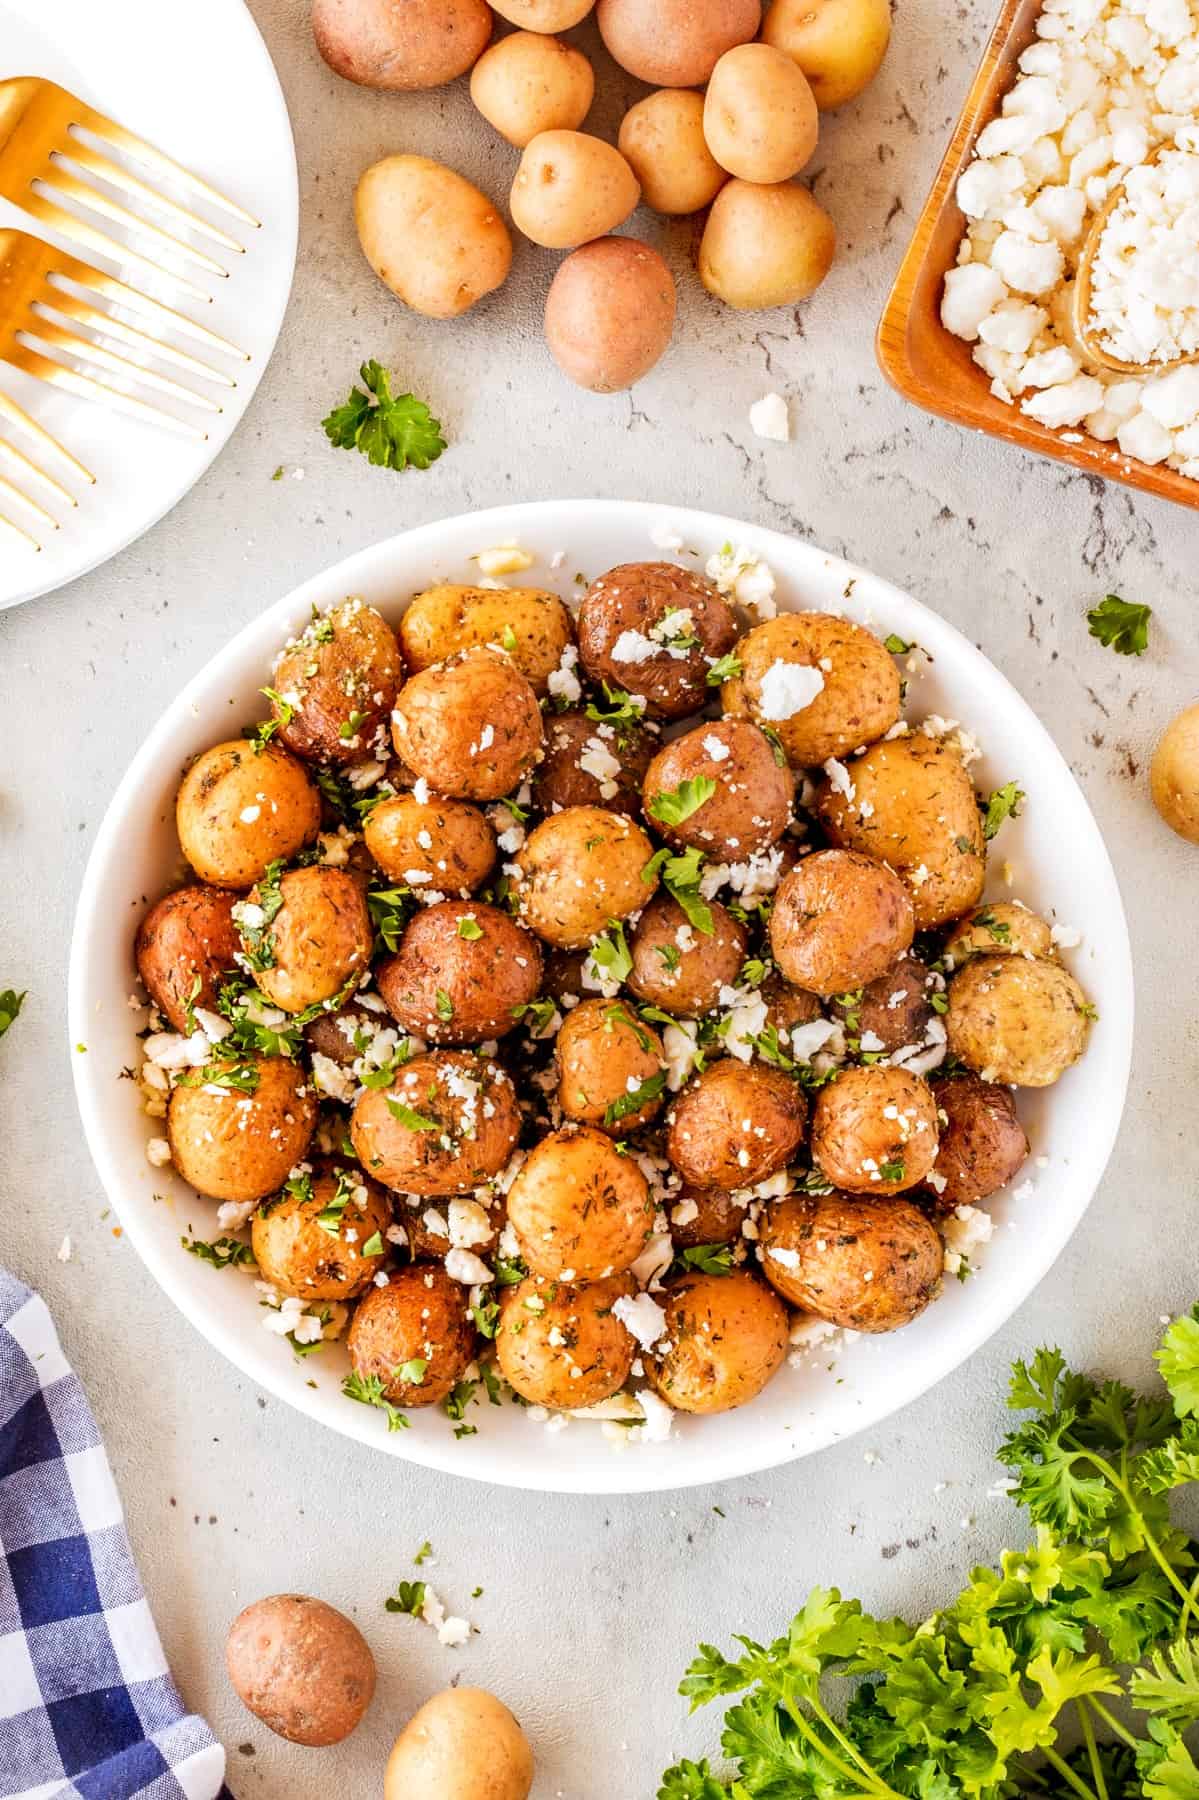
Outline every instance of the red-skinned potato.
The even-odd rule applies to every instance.
[[[562,263],[547,294],[545,313],[546,342],[559,368],[575,385],[601,394],[629,388],[652,369],[670,345],[678,302],[673,277],[663,258],[648,245],[629,237],[608,237],[583,245]]]
[[[241,943],[231,914],[236,895],[229,891],[195,884],[175,891],[156,903],[144,917],[137,934],[135,953],[138,973],[156,1007],[176,1031],[187,1031],[189,1008],[213,1009],[222,977],[231,970]]]
[[[475,1352],[476,1332],[468,1311],[469,1289],[452,1279],[439,1262],[416,1262],[390,1273],[386,1286],[371,1285],[355,1310],[345,1342],[355,1374],[365,1384],[378,1377],[383,1398],[397,1407],[419,1408],[439,1404],[461,1379]]]
[[[388,0],[313,0],[312,23],[318,51],[336,74],[363,86],[400,91],[426,89],[447,83],[469,70],[490,40],[493,15],[483,0],[405,0],[401,7]]]
[[[596,16],[605,45],[616,62],[633,75],[655,87],[701,87],[711,75],[720,57],[731,48],[755,37],[761,21],[759,0],[708,0],[701,6],[694,0],[599,0]]]
[[[770,923],[770,944],[775,963],[785,978],[798,987],[823,995],[846,993],[878,978],[911,946],[915,928],[912,902],[902,882],[889,868],[867,856],[843,850],[823,850],[802,859],[780,882]]]
[[[246,1707],[277,1736],[306,1747],[322,1747],[343,1741],[357,1726],[375,1694],[376,1669],[369,1647],[354,1623],[323,1601],[294,1593],[262,1598],[246,1608],[232,1623],[226,1645],[226,1661],[231,1684]]]

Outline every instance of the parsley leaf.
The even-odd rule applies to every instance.
[[[396,1100],[389,1095],[386,1099],[387,1108],[391,1115],[407,1129],[418,1132],[441,1131],[442,1127],[438,1121],[423,1114],[404,1103]]]
[[[624,982],[634,966],[622,923],[611,921],[608,930],[593,941],[589,953],[589,959],[608,981]]]
[[[1166,1330],[1156,1358],[1160,1371],[1170,1393],[1176,1411],[1184,1417],[1199,1417],[1199,1305],[1189,1315],[1177,1319]]]
[[[717,783],[709,777],[702,776],[682,780],[675,789],[656,792],[649,801],[647,809],[651,816],[668,827],[676,827],[690,817],[717,793]]]
[[[606,1107],[604,1115],[604,1126],[610,1126],[638,1112],[661,1096],[666,1086],[666,1071],[659,1071],[631,1090],[620,1095]]]
[[[0,992],[0,1037],[5,1034],[19,1015],[24,1001],[27,996],[27,991],[19,992],[10,989]]]
[[[1103,645],[1122,655],[1142,655],[1148,647],[1148,632],[1152,609],[1147,605],[1126,602],[1118,596],[1111,594],[1087,613],[1089,633]]]
[[[428,406],[410,393],[394,398],[391,392],[391,372],[372,359],[362,365],[359,373],[365,389],[353,387],[346,402],[333,410],[323,422],[324,432],[335,447],[360,450],[372,465],[403,471],[410,465],[425,471],[447,448],[439,422],[431,416]]]
[[[1019,816],[1025,799],[1024,793],[1013,780],[992,792],[983,811],[983,836],[988,841],[994,838],[1005,820]]]
[[[385,1599],[385,1610],[390,1613],[399,1613],[422,1618],[426,1597],[426,1584],[422,1581],[400,1581],[395,1595]]]
[[[251,1245],[229,1236],[224,1236],[210,1242],[182,1236],[180,1242],[185,1250],[218,1269],[242,1266],[255,1266],[255,1259]]]

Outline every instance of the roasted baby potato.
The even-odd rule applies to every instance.
[[[666,88],[650,94],[630,108],[620,126],[617,145],[640,181],[643,202],[656,212],[668,215],[684,215],[698,212],[710,204],[728,177],[708,149],[703,130],[704,98],[690,89]]]
[[[1018,902],[984,902],[980,908],[958,921],[944,944],[944,957],[947,969],[959,968],[973,956],[1006,953],[1050,959],[1056,955],[1050,926],[1040,917]]]
[[[664,1105],[665,1081],[662,1045],[658,1034],[621,1001],[587,1000],[568,1013],[555,1040],[558,1103],[565,1117],[624,1137],[650,1122]]]
[[[362,832],[370,854],[391,881],[463,898],[481,886],[492,872],[497,856],[496,835],[484,814],[470,803],[431,794],[423,801],[411,793],[381,800],[366,818]]]
[[[350,1121],[350,1137],[363,1168],[389,1188],[421,1197],[460,1194],[479,1188],[505,1166],[520,1135],[520,1108],[512,1080],[497,1063],[465,1052],[438,1051],[416,1057],[397,1071],[389,1088],[365,1090],[357,1099]]]
[[[975,1206],[1012,1180],[1028,1156],[1030,1144],[1017,1115],[1014,1099],[1008,1089],[970,1075],[932,1081],[932,1089],[940,1114],[940,1140],[937,1155],[928,1179],[938,1211],[948,1213],[963,1205]]]
[[[291,1014],[336,997],[352,978],[368,969],[374,945],[374,930],[360,884],[344,869],[315,865],[284,872],[276,880],[260,883],[234,909],[244,952],[262,991],[274,1005]]]
[[[762,40],[788,55],[807,76],[820,111],[832,110],[857,96],[875,78],[887,49],[891,32],[891,11],[887,0],[772,0],[762,27]]]
[[[633,171],[615,146],[582,131],[546,130],[533,137],[524,150],[510,193],[510,211],[517,228],[534,243],[550,249],[570,249],[607,235],[627,219],[638,203],[640,189]]]
[[[816,147],[819,131],[817,106],[805,75],[789,56],[765,43],[749,43],[727,50],[715,66],[705,97],[704,134],[709,149],[720,166],[744,181],[767,184],[789,181],[808,163]]]
[[[702,709],[708,700],[707,675],[712,664],[732,650],[737,634],[736,620],[728,604],[710,583],[692,572],[667,563],[633,563],[614,568],[593,583],[583,599],[577,622],[580,661],[589,679],[642,697],[649,718],[676,720]]]
[[[678,902],[667,893],[658,893],[641,914],[630,941],[633,967],[626,984],[640,1000],[678,1015],[698,1018],[716,1006],[722,988],[735,986],[748,949],[748,933],[727,909],[715,901],[708,903],[713,923],[712,934],[696,931]]]
[[[546,343],[560,370],[576,385],[593,392],[611,393],[630,388],[655,366],[670,346],[677,312],[675,277],[661,254],[639,239],[623,235],[600,238],[582,245],[562,262],[547,294],[544,318]]]
[[[950,1053],[990,1082],[1033,1087],[1050,1086],[1082,1056],[1093,1011],[1077,981],[1058,962],[1006,955],[973,958],[954,976],[949,985],[946,1023]]]
[[[492,15],[484,0],[408,0],[399,8],[385,0],[313,0],[312,24],[319,53],[336,73],[363,86],[400,91],[425,89],[448,83],[468,70],[485,48],[492,34]]]
[[[752,719],[777,734],[791,764],[797,768],[821,765],[881,738],[900,717],[900,677],[894,659],[872,633],[853,622],[825,613],[784,613],[753,628],[736,646],[741,672],[722,685],[721,696],[725,714]]]
[[[755,37],[760,23],[760,0],[712,0],[700,7],[691,0],[599,0],[596,16],[605,45],[617,63],[650,86],[687,88],[704,86],[720,58],[729,48]]]
[[[779,883],[770,923],[770,942],[773,959],[787,981],[822,996],[847,992],[873,981],[910,947],[914,933],[914,907],[905,886],[889,868],[869,856],[843,850],[823,850],[803,858]]]
[[[222,978],[232,970],[240,942],[231,912],[236,899],[231,891],[193,884],[176,890],[157,902],[143,918],[136,937],[135,956],[139,976],[156,1008],[176,1031],[187,1032],[196,1007],[214,1010]]]
[[[277,1736],[311,1748],[341,1742],[356,1728],[374,1696],[376,1677],[374,1660],[365,1639],[349,1619],[320,1600],[287,1593],[258,1600],[244,1610],[231,1626],[226,1645],[226,1661],[230,1682],[245,1706]]]
[[[385,756],[388,740],[385,727],[405,672],[395,634],[376,609],[353,597],[326,613],[316,615],[299,636],[288,643],[274,665],[270,710],[279,724],[278,739],[302,759],[316,762],[351,763],[368,760],[381,742]]]
[[[939,1126],[936,1101],[926,1081],[899,1066],[868,1065],[847,1067],[817,1093],[813,1107],[811,1141],[812,1156],[832,1185],[850,1193],[897,1193],[922,1183],[937,1156]]]
[[[823,1016],[823,1002],[818,995],[794,986],[775,970],[768,977],[761,990],[763,999],[767,1002],[767,1024],[781,1034],[789,1035],[793,1027],[808,1024]]]
[[[567,712],[547,718],[545,755],[532,780],[533,803],[538,810],[552,813],[579,806],[604,807],[634,818],[640,813],[642,783],[657,744],[650,730],[636,726],[619,730],[613,725],[594,721],[581,712]]]
[[[320,794],[301,763],[286,750],[272,742],[257,748],[244,738],[216,745],[199,756],[187,770],[176,799],[176,826],[184,855],[201,880],[223,888],[248,889],[261,878],[272,860],[289,860],[316,837],[320,822]]]
[[[358,1304],[345,1339],[354,1374],[365,1384],[378,1379],[381,1397],[394,1406],[413,1408],[438,1405],[461,1379],[475,1352],[476,1333],[468,1308],[468,1288],[454,1281],[437,1262],[415,1262],[389,1274],[387,1286],[372,1285]]]
[[[760,1223],[762,1268],[769,1282],[790,1304],[848,1330],[881,1333],[907,1325],[924,1310],[940,1286],[944,1255],[941,1238],[927,1217],[911,1201],[899,1196],[877,1195],[870,1198],[834,1193],[823,1196],[790,1197],[768,1207]]]
[[[385,1236],[392,1223],[392,1205],[380,1186],[357,1167],[323,1163],[297,1178],[294,1174],[283,1192],[263,1203],[251,1221],[251,1242],[260,1277],[282,1294],[310,1301],[344,1301],[364,1290],[389,1250]],[[378,1244],[369,1255],[365,1246]]]
[[[802,1140],[808,1110],[802,1091],[785,1073],[760,1062],[746,1063],[728,1057],[709,1066],[682,1090],[666,1115],[668,1158],[689,1187],[730,1191],[751,1187],[785,1167]]]
[[[793,182],[765,185],[730,179],[715,197],[701,241],[697,265],[701,282],[709,292],[737,310],[758,310],[794,304],[810,296],[830,272],[836,249],[836,229],[832,219],[803,185]]]
[[[344,1069],[350,1069],[361,1055],[373,1062],[387,1061],[399,1040],[400,1035],[380,996],[353,994],[339,1008],[321,1012],[304,1026],[304,1041],[313,1058],[322,1057]],[[384,1041],[377,1043],[381,1033]]]
[[[354,197],[355,218],[362,252],[381,281],[405,304],[420,315],[441,319],[459,316],[505,282],[511,266],[512,242],[505,222],[489,198],[457,172],[423,156],[390,155],[368,168],[359,180]]]
[[[931,977],[928,968],[908,951],[878,978],[854,992],[843,992],[833,998],[830,1012],[844,1023],[848,1034],[859,1041],[864,1051],[892,1053],[908,1045],[923,1043],[934,1009],[930,1001]]]
[[[535,999],[540,989],[542,958],[537,940],[502,910],[482,902],[444,901],[420,910],[405,927],[397,952],[377,965],[375,985],[401,1029],[444,1046],[475,1044],[505,1035],[518,1023],[518,1012]]]
[[[637,1259],[652,1229],[654,1209],[646,1179],[632,1158],[621,1154],[603,1132],[580,1125],[549,1134],[529,1153],[508,1192],[508,1217],[519,1238],[526,1263],[533,1273],[569,1282],[592,1280],[622,1273]]]
[[[515,889],[522,919],[540,937],[561,948],[579,948],[591,942],[610,922],[623,920],[646,904],[657,885],[656,874],[645,875],[655,849],[647,836],[634,821],[600,807],[576,806],[544,819],[529,836],[515,859],[519,872]]]
[[[698,727],[666,744],[651,761],[644,783],[645,813],[670,844],[697,847],[721,861],[738,862],[770,847],[783,833],[790,817],[794,777],[777,760],[772,746],[756,725],[731,717]]]
[[[189,1071],[172,1090],[167,1110],[167,1128],[173,1163],[182,1178],[200,1193],[222,1201],[246,1202],[260,1199],[282,1188],[292,1168],[304,1159],[317,1121],[317,1098],[301,1067],[288,1057],[239,1056],[235,1059],[215,1054],[210,1066]]]
[[[743,1224],[747,1217],[746,1209],[735,1202],[729,1194],[719,1190],[696,1190],[687,1191],[672,1201],[669,1212],[671,1237],[678,1251],[709,1245],[716,1246],[731,1244],[741,1237]]]
[[[637,1344],[613,1310],[616,1301],[631,1296],[635,1288],[629,1278],[619,1276],[575,1285],[533,1276],[504,1291],[495,1343],[499,1370],[512,1388],[529,1403],[563,1410],[592,1406],[616,1393],[628,1378]]]
[[[480,114],[510,143],[523,150],[540,132],[560,129],[575,131],[581,126],[591,106],[595,84],[591,64],[581,50],[540,32],[518,31],[500,39],[475,63],[470,82],[471,97]]]
[[[733,1271],[724,1275],[691,1274],[671,1283],[660,1297],[667,1317],[663,1342],[670,1348],[645,1357],[646,1374],[653,1388],[675,1409],[696,1415],[729,1411],[754,1399],[782,1364],[788,1345],[787,1312],[769,1287],[749,1272]]]
[[[412,1257],[417,1260],[446,1258],[453,1248],[463,1249],[482,1259],[489,1258],[497,1249],[499,1237],[506,1224],[506,1209],[495,1203],[487,1189],[479,1189],[471,1196],[441,1197],[441,1203],[435,1203],[435,1197],[406,1194],[401,1212],[402,1225]]]
[[[400,692],[391,722],[396,753],[416,774],[450,797],[492,801],[514,791],[539,759],[542,746],[541,714],[534,690],[506,653],[478,646],[414,675]]]
[[[535,588],[488,589],[447,583],[438,585],[415,597],[400,619],[399,637],[409,667],[414,675],[469,650],[487,648],[507,655],[539,696],[546,694],[549,676],[559,665],[563,650],[572,640],[572,625],[568,611],[557,596]]]

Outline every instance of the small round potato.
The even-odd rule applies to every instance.
[[[383,1397],[394,1406],[418,1408],[435,1405],[445,1398],[462,1377],[474,1354],[477,1335],[468,1308],[469,1289],[452,1279],[438,1262],[415,1262],[389,1274],[387,1286],[372,1285],[357,1305],[345,1341],[354,1372],[364,1382],[379,1377]]]
[[[533,805],[541,812],[554,813],[576,806],[604,807],[633,818],[640,815],[642,783],[657,744],[652,731],[636,726],[626,729],[593,720],[580,712],[567,712],[547,718],[545,755],[532,778]]]
[[[260,1277],[280,1293],[310,1301],[344,1301],[364,1290],[387,1253],[386,1234],[392,1223],[392,1207],[382,1188],[357,1167],[329,1165],[313,1169],[310,1180],[297,1191],[294,1185],[260,1206],[251,1223],[251,1242]],[[364,1249],[377,1238],[381,1247],[369,1256]]]
[[[883,737],[900,716],[901,683],[895,661],[875,635],[853,622],[823,613],[784,613],[752,629],[736,646],[741,672],[721,687],[724,713],[752,719],[776,733],[793,767],[815,767]],[[791,669],[811,670],[810,676],[791,675]]]
[[[620,1001],[587,1000],[568,1013],[555,1039],[555,1061],[558,1078],[557,1100],[565,1117],[625,1137],[649,1123],[664,1105],[665,1080],[662,1044],[656,1032]]]
[[[716,1007],[722,988],[736,985],[748,949],[748,933],[727,909],[715,901],[708,903],[714,925],[712,934],[697,932],[674,897],[660,892],[644,910],[631,938],[632,970],[627,980],[630,990],[644,1002],[681,1016],[699,1017]]]
[[[772,0],[762,27],[762,40],[789,56],[807,77],[821,112],[843,105],[863,91],[877,73],[887,49],[891,32],[890,0]]]
[[[494,869],[497,853],[495,832],[482,812],[470,803],[433,794],[423,802],[410,793],[379,801],[366,818],[363,830],[368,851],[390,880],[465,897],[482,885]]]
[[[441,1196],[442,1204],[436,1204],[437,1197],[408,1194],[398,1211],[411,1256],[415,1260],[443,1260],[453,1247],[467,1249],[481,1259],[490,1258],[498,1248],[498,1240],[506,1224],[506,1209],[495,1206],[485,1190],[480,1189],[475,1197]]]
[[[291,1014],[335,997],[355,975],[368,969],[374,945],[374,930],[361,887],[352,875],[340,868],[312,865],[282,873],[276,885],[257,887],[234,909],[245,950],[256,970],[259,987],[274,1005]]]
[[[1182,710],[1169,724],[1155,748],[1150,769],[1150,786],[1153,803],[1163,820],[1174,832],[1191,842],[1199,843],[1199,703]]]
[[[1016,956],[975,957],[951,979],[946,1024],[950,1052],[988,1081],[1018,1086],[1043,1087],[1051,1085],[1081,1057],[1087,1041],[1088,1021],[1093,1014],[1078,983],[1059,963]]]
[[[538,133],[526,147],[511,188],[510,209],[517,228],[534,243],[550,249],[570,249],[606,235],[628,218],[638,203],[640,189],[634,173],[618,150],[602,139],[577,131],[555,130]]]
[[[652,1229],[654,1209],[646,1179],[631,1156],[622,1155],[604,1133],[581,1125],[547,1135],[528,1155],[508,1193],[508,1217],[520,1240],[526,1263],[533,1273],[568,1281],[601,1279],[627,1270],[639,1255]]]
[[[728,1245],[740,1239],[747,1214],[745,1208],[737,1204],[728,1193],[717,1190],[701,1190],[690,1190],[671,1202],[669,1215],[671,1236],[677,1250],[682,1250],[709,1245]]]
[[[1053,960],[1056,954],[1051,928],[1046,921],[1018,902],[985,902],[981,908],[961,919],[954,925],[944,945],[943,955],[947,969],[959,968],[974,955],[1015,954]]]
[[[355,1624],[323,1601],[295,1593],[262,1598],[246,1608],[232,1623],[225,1646],[229,1680],[245,1706],[277,1736],[310,1748],[340,1743],[357,1727],[375,1695],[376,1669],[372,1653]]]
[[[491,39],[492,16],[484,0],[406,0],[402,8],[383,0],[313,0],[312,23],[318,51],[334,72],[363,86],[401,91],[425,89],[448,83],[469,69]]]
[[[849,1035],[858,1040],[865,1051],[892,1053],[906,1046],[923,1043],[934,1012],[930,999],[930,972],[923,963],[909,952],[882,975],[855,992],[842,992],[832,1000],[831,1013],[843,1022]]]
[[[963,1205],[975,1206],[1012,1180],[1027,1158],[1030,1146],[1009,1090],[969,1074],[931,1082],[941,1117],[940,1141],[929,1184],[938,1212],[948,1213]]]
[[[470,85],[471,97],[480,114],[509,142],[522,150],[540,133],[550,130],[575,130],[582,125],[594,97],[595,80],[591,64],[581,51],[549,35],[519,30],[495,42],[474,65]]]
[[[665,745],[650,763],[643,788],[646,814],[670,844],[698,847],[719,861],[740,862],[768,848],[781,837],[791,816],[793,777],[777,760],[772,746],[757,726],[744,720],[728,718],[702,725]],[[701,791],[707,796],[691,806]]]
[[[635,821],[601,807],[580,806],[567,809],[543,820],[529,836],[515,859],[520,872],[516,887],[521,917],[537,935],[557,947],[569,949],[586,946],[613,921],[620,922],[646,905],[657,885],[656,872],[645,878],[655,848]]]
[[[625,116],[618,135],[618,146],[639,180],[643,202],[656,212],[667,215],[694,214],[709,205],[729,177],[712,155],[704,136],[704,97],[690,89],[666,88],[651,94],[634,105]]]
[[[624,1386],[638,1345],[613,1310],[616,1301],[633,1293],[633,1285],[626,1276],[573,1285],[531,1276],[502,1294],[500,1321],[495,1340],[499,1370],[515,1392],[531,1404],[560,1409],[588,1407],[610,1397]]]
[[[661,1297],[666,1316],[665,1340],[670,1346],[662,1355],[646,1356],[645,1365],[650,1384],[673,1408],[693,1415],[726,1412],[754,1400],[782,1364],[788,1347],[787,1312],[770,1288],[749,1272],[733,1271],[724,1275],[691,1274],[671,1284]]]
[[[745,1063],[732,1057],[715,1062],[692,1080],[677,1097],[665,1117],[668,1130],[666,1148],[669,1160],[690,1187],[731,1191],[752,1187],[785,1167],[803,1139],[808,1107],[801,1089],[785,1073],[761,1062]]]
[[[240,941],[231,913],[236,899],[231,891],[193,884],[176,890],[157,902],[143,918],[136,937],[135,955],[138,974],[154,1005],[176,1031],[187,1032],[190,1008],[193,1019],[195,1007],[214,1010],[222,978],[234,968]]]
[[[520,1135],[520,1107],[512,1080],[499,1064],[464,1052],[440,1051],[417,1057],[398,1070],[389,1089],[365,1089],[356,1101],[350,1120],[350,1135],[362,1166],[390,1189],[423,1197],[462,1194],[480,1187],[506,1165]]]
[[[763,42],[736,45],[721,57],[713,72],[704,103],[704,134],[709,149],[720,167],[748,182],[768,184],[789,180],[807,164],[815,150],[819,133],[817,106],[806,78],[792,58]]]
[[[210,1068],[191,1071],[173,1088],[168,1105],[167,1128],[173,1163],[181,1177],[201,1193],[222,1201],[257,1201],[281,1188],[292,1168],[304,1158],[317,1123],[317,1097],[299,1065],[287,1057],[242,1056],[234,1060],[217,1056]]]
[[[866,1065],[844,1068],[834,1081],[819,1090],[813,1106],[811,1145],[813,1159],[834,1186],[850,1193],[898,1193],[922,1183],[937,1154],[939,1125],[936,1102],[926,1081],[899,1066]]]
[[[516,1026],[516,1012],[535,1000],[540,989],[542,955],[536,940],[503,910],[482,902],[443,901],[420,910],[405,927],[397,952],[377,965],[375,985],[399,1026],[414,1035],[445,1046],[477,1044],[504,1035]]]
[[[789,1033],[795,1027],[811,1023],[822,1016],[822,1001],[818,995],[793,985],[775,970],[767,979],[761,991],[768,1007],[767,1023],[781,1033]]]
[[[414,675],[465,651],[484,647],[505,652],[539,697],[547,693],[550,674],[559,667],[564,648],[572,642],[573,629],[569,613],[558,596],[536,588],[489,589],[444,582],[416,596],[404,612],[399,625],[400,640],[409,669]]]
[[[791,1304],[845,1329],[879,1334],[907,1325],[923,1311],[939,1289],[944,1257],[942,1241],[934,1226],[915,1204],[901,1196],[880,1195],[867,1198],[837,1193],[822,1196],[791,1197],[769,1207],[759,1225],[762,1268],[772,1286]]]
[[[395,1025],[379,995],[356,993],[338,1008],[321,1012],[304,1026],[304,1042],[312,1058],[322,1057],[343,1069],[351,1069],[360,1056],[375,1065],[390,1059],[399,1039]]]
[[[650,719],[679,720],[702,709],[710,697],[706,676],[712,664],[732,650],[738,634],[733,611],[711,583],[688,570],[661,562],[619,565],[595,581],[584,596],[577,622],[580,661],[589,680],[640,695]]]
[[[829,216],[806,188],[792,182],[762,186],[733,178],[716,195],[701,242],[698,261],[699,276],[707,291],[737,310],[759,310],[794,304],[810,296],[827,276],[836,250],[836,228]]]
[[[313,618],[301,634],[289,642],[274,664],[272,714],[279,723],[279,740],[300,757],[315,762],[352,763],[369,759],[379,741],[387,747],[386,723],[405,673],[395,633],[376,609],[352,597],[326,613]]]
[[[185,775],[176,800],[176,826],[185,858],[203,881],[225,888],[248,889],[259,880],[272,860],[289,860],[316,837],[320,822],[320,794],[301,763],[286,750],[271,742],[255,750],[249,741],[240,739],[214,746],[196,759]]]
[[[412,677],[401,691],[392,718],[392,734],[396,752],[411,770],[451,797],[494,801],[515,790],[540,757],[543,725],[535,691],[507,654],[482,647],[469,649]]]
[[[354,198],[355,218],[362,251],[381,281],[405,304],[419,314],[435,318],[456,318],[504,283],[511,267],[512,241],[504,221],[490,199],[458,173],[424,156],[391,154],[368,168],[358,182]]]
[[[588,953],[583,950],[570,951],[550,948],[546,954],[542,986],[543,994],[551,998],[565,1011],[578,1002],[585,992],[582,976]]]
[[[528,1800],[534,1776],[533,1753],[516,1719],[501,1702],[482,1689],[457,1686],[432,1697],[414,1714],[394,1744],[384,1775],[384,1800],[506,1800]],[[504,0],[497,10],[511,11],[515,0]]]
[[[777,967],[788,981],[819,995],[846,993],[873,981],[911,946],[915,928],[912,902],[901,880],[885,865],[855,851],[822,850],[803,858],[779,883],[769,927],[771,951]]]
[[[547,345],[558,367],[575,385],[599,394],[626,390],[648,373],[670,347],[678,302],[673,274],[659,253],[637,238],[602,237],[575,250],[560,266],[547,295],[544,320]]]
[[[699,87],[707,82],[722,54],[756,36],[761,20],[759,0],[708,0],[701,6],[693,0],[599,0],[596,16],[605,45],[617,64],[654,87]]]
[[[593,9],[596,0],[495,0],[492,10],[502,18],[526,31],[547,34],[567,30],[581,22]]]

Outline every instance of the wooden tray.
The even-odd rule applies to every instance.
[[[1116,444],[1103,444],[1086,435],[1076,444],[993,396],[985,373],[973,362],[970,345],[950,333],[940,322],[940,302],[945,273],[955,264],[966,221],[955,199],[957,180],[970,159],[979,132],[998,114],[1002,97],[1018,76],[1017,59],[1033,40],[1042,0],[1006,0],[897,276],[877,332],[876,351],[882,371],[898,391],[923,409],[963,426],[982,431],[1090,474],[1114,480],[1192,508],[1199,508],[1199,483],[1166,466],[1149,466],[1126,456]]]

